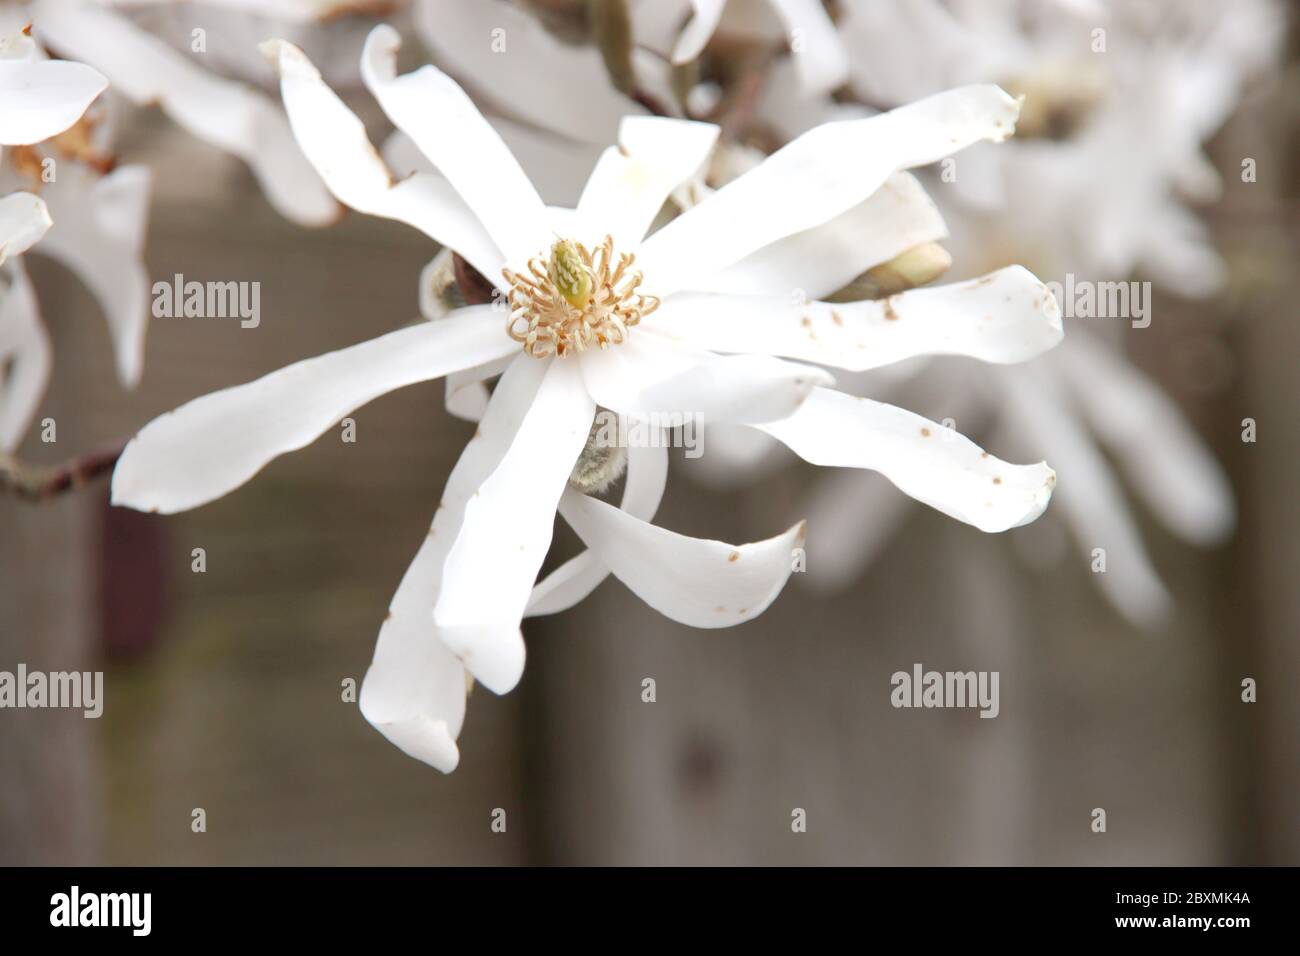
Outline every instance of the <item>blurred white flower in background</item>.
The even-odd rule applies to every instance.
[[[0,6],[0,452],[12,452],[23,438],[46,388],[52,363],[50,343],[39,315],[37,298],[23,262],[23,254],[39,241],[35,251],[50,256],[72,270],[97,298],[107,319],[115,350],[117,370],[123,383],[133,387],[140,379],[148,305],[148,281],[141,258],[149,195],[149,171],[140,165],[115,168],[109,148],[109,122],[102,94],[108,82],[100,72],[78,62],[51,60],[27,32],[23,8]]]
[[[108,77],[113,91],[138,106],[156,106],[187,133],[243,160],[252,171],[270,203],[287,218],[304,225],[319,226],[336,221],[340,210],[296,145],[281,107],[266,93],[245,82],[224,77],[214,70],[222,60],[209,60],[206,22],[214,29],[250,16],[248,2],[214,0],[206,5],[140,0],[37,0],[27,5],[35,36],[54,54],[89,63]],[[200,49],[179,50],[133,21],[129,13],[156,7],[180,7],[195,29],[204,31]],[[271,4],[284,15],[312,16],[317,4]],[[231,49],[229,44],[217,43],[214,49]]]
[[[1149,276],[1166,295],[1204,298],[1222,286],[1225,271],[1205,228],[1185,203],[1217,197],[1221,183],[1201,146],[1233,110],[1249,77],[1271,62],[1282,34],[1279,8],[1266,0],[1236,4],[1148,1],[1118,4],[1012,0],[844,0],[838,28],[850,54],[852,99],[883,109],[958,82],[998,82],[1025,97],[1016,139],[1003,147],[975,146],[929,183],[954,236],[948,246],[959,278],[1020,261],[1048,280],[1093,283]],[[1033,365],[974,377],[957,363],[915,364],[905,371],[926,372],[920,403],[960,416],[966,428],[979,418],[1016,436],[1016,447],[1052,459],[1064,476],[1058,510],[1088,563],[1097,547],[1107,551],[1109,573],[1091,576],[1118,610],[1138,626],[1156,627],[1170,609],[1170,599],[1147,553],[1117,477],[1097,443],[1112,451],[1124,476],[1169,529],[1192,544],[1219,543],[1235,526],[1235,505],[1225,474],[1170,399],[1121,354],[1130,315],[1076,320],[1066,345]],[[805,508],[817,546],[804,582],[833,591],[854,583],[904,517],[898,503],[880,484],[838,474],[826,480]],[[758,114],[772,127],[790,135],[827,107],[780,83],[770,84]],[[772,465],[771,447],[733,434],[713,443],[758,468]],[[876,378],[857,383],[864,394],[899,385]]]
[[[620,126],[619,145],[605,148],[575,208],[547,207],[504,143],[454,80],[432,66],[397,75],[398,34],[380,26],[365,43],[362,78],[389,118],[423,151],[433,170],[397,180],[376,153],[364,128],[299,49],[282,42],[266,44],[282,75],[282,94],[296,138],[337,199],[356,210],[408,223],[462,256],[495,298],[196,400],[146,426],[126,448],[113,478],[114,503],[167,514],[204,504],[239,487],[278,455],[305,446],[358,406],[400,386],[458,375],[448,400],[479,425],[449,479],[432,526],[393,600],[360,699],[365,718],[405,752],[444,771],[454,770],[470,677],[501,694],[514,687],[524,668],[523,616],[560,612],[578,602],[611,573],[665,616],[695,627],[727,627],[755,617],[776,597],[793,569],[803,525],[766,541],[740,546],[685,537],[650,524],[664,490],[668,455],[663,443],[626,448],[628,474],[620,508],[592,496],[617,477],[621,459],[592,439],[598,409],[654,424],[656,414],[758,426],[812,463],[876,470],[916,499],[989,533],[1038,518],[1050,498],[1056,475],[1044,463],[1017,467],[993,457],[959,434],[904,410],[837,392],[818,364],[860,371],[928,354],[961,354],[994,363],[1021,362],[1055,346],[1063,333],[1054,299],[1030,273],[1016,266],[964,283],[851,304],[816,301],[874,264],[890,261],[939,228],[934,207],[906,168],[930,163],[981,140],[1001,141],[1013,132],[1018,104],[994,85],[948,91],[877,117],[813,130],[659,229],[650,231],[671,193],[706,163],[719,131],[712,125],[661,117],[628,117]],[[559,511],[589,549],[536,583]],[[501,376],[489,397],[483,383]]]

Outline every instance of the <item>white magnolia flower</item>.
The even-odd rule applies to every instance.
[[[28,6],[36,35],[51,52],[91,64],[108,77],[114,91],[140,106],[157,106],[187,133],[243,160],[250,167],[271,204],[285,217],[305,225],[320,226],[336,221],[340,210],[296,145],[282,110],[267,94],[247,84],[222,77],[208,69],[202,53],[186,54],[171,47],[166,41],[143,30],[118,8],[136,8],[144,3],[115,3],[110,0],[34,0]]]
[[[1276,5],[1262,1],[1233,5],[1155,0],[1119,5],[1079,5],[921,0],[854,0],[844,4],[841,32],[852,54],[854,90],[864,99],[888,105],[932,92],[948,82],[1000,81],[1028,96],[1016,140],[1002,148],[974,147],[957,161],[955,182],[938,184],[935,193],[954,232],[949,247],[959,275],[977,274],[1007,262],[1027,262],[1041,275],[1065,282],[1066,272],[1090,281],[1125,278],[1137,268],[1182,296],[1205,296],[1220,285],[1224,269],[1205,229],[1184,204],[1184,196],[1214,197],[1219,181],[1201,146],[1229,113],[1247,77],[1265,62],[1278,34]],[[1076,327],[1066,344],[1030,367],[998,369],[972,383],[959,365],[913,367],[932,407],[961,410],[962,421],[983,417],[1015,434],[1018,446],[1049,458],[1071,479],[1058,494],[1058,513],[1088,563],[1097,547],[1106,549],[1110,573],[1090,576],[1117,609],[1138,626],[1155,627],[1172,605],[1145,547],[1121,485],[1101,448],[1112,452],[1124,478],[1169,529],[1192,544],[1209,545],[1225,539],[1235,525],[1235,504],[1224,472],[1168,397],[1124,357],[1115,338]],[[844,475],[825,478],[803,508],[818,543],[816,572],[806,576],[807,584],[830,590],[849,586],[885,545],[905,510],[880,484]],[[772,447],[734,440],[712,445],[759,469],[773,462]],[[788,126],[806,111],[797,98],[775,99]],[[1093,53],[1094,29],[1106,25],[1106,53]],[[860,391],[870,395],[881,383],[863,382]]]
[[[23,28],[26,24],[22,9],[0,8],[0,161],[0,451],[12,451],[23,437],[46,387],[52,362],[50,344],[39,315],[38,303],[21,255],[41,239],[36,251],[60,261],[82,280],[102,305],[113,339],[119,375],[125,385],[134,386],[139,380],[148,310],[148,280],[141,257],[149,196],[149,171],[136,165],[111,169],[102,99],[108,81],[97,71],[79,62],[50,60]]]
[[[817,128],[667,225],[646,235],[670,192],[703,165],[718,135],[714,126],[662,117],[630,117],[622,124],[620,144],[604,151],[575,209],[546,207],[504,144],[457,83],[432,66],[396,74],[397,33],[381,26],[367,39],[361,71],[370,91],[438,171],[394,180],[360,124],[298,48],[278,41],[266,45],[282,74],[282,94],[296,137],[338,200],[359,211],[407,222],[460,255],[496,288],[499,297],[193,401],[147,425],[125,450],[113,478],[114,503],[165,514],[201,505],[237,488],[278,455],[302,447],[362,404],[404,385],[449,375],[473,385],[500,374],[473,437],[450,476],[431,526],[389,609],[359,701],[365,717],[402,750],[446,772],[456,767],[469,675],[500,694],[514,687],[524,668],[523,616],[566,610],[612,573],[645,601],[674,620],[705,629],[739,624],[759,614],[784,586],[803,524],[771,539],[741,546],[690,538],[652,525],[667,475],[664,447],[630,446],[621,508],[584,492],[612,478],[589,434],[598,408],[654,424],[656,413],[755,425],[817,464],[878,470],[909,495],[988,532],[1033,521],[1046,507],[1056,476],[1045,464],[1011,466],[966,439],[905,410],[840,394],[823,370],[790,359],[861,370],[928,353],[965,354],[990,362],[1019,362],[1055,345],[1062,333],[1055,301],[1034,276],[1015,266],[969,283],[897,296],[889,301],[835,305],[814,300],[874,263],[889,259],[935,229],[936,213],[914,178],[902,172],[980,140],[1005,138],[1014,128],[1017,103],[993,85],[955,90],[869,120]],[[589,548],[535,585],[559,511]]]

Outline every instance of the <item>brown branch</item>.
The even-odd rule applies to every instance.
[[[26,501],[41,502],[84,486],[111,472],[127,444],[123,441],[111,446],[69,460],[54,466],[40,466],[25,462],[11,455],[0,453],[0,494],[9,494]]]

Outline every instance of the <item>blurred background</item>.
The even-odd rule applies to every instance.
[[[329,432],[312,446],[276,461],[240,491],[191,513],[162,518],[108,508],[106,481],[39,505],[0,499],[0,669],[105,670],[106,702],[101,720],[62,710],[0,710],[0,864],[1300,864],[1300,602],[1300,514],[1295,495],[1300,456],[1300,273],[1300,66],[1294,21],[1285,62],[1247,94],[1205,147],[1225,184],[1219,200],[1198,208],[1229,271],[1225,287],[1197,302],[1157,286],[1152,326],[1124,335],[1121,349],[1176,402],[1229,475],[1239,511],[1235,534],[1216,549],[1184,545],[1135,502],[1137,525],[1174,601],[1171,617],[1155,628],[1136,629],[1104,599],[1077,550],[1035,546],[1034,526],[991,537],[923,508],[909,508],[875,560],[840,594],[820,594],[795,578],[763,617],[733,630],[693,631],[659,616],[612,578],[573,611],[525,622],[529,666],[511,695],[472,692],[457,772],[447,777],[405,756],[371,729],[340,688],[364,675],[388,601],[424,534],[448,473],[475,426],[446,415],[441,382],[410,387],[359,410],[354,445]],[[274,213],[244,164],[188,137],[155,111],[127,117],[117,137],[120,160],[149,163],[155,178],[146,259],[151,277],[261,281],[261,327],[180,318],[151,321],[143,383],[133,394],[119,388],[96,301],[63,268],[33,254],[29,264],[55,346],[54,380],[38,416],[58,421],[57,446],[31,435],[21,454],[48,464],[121,437],[188,399],[399,327],[417,317],[417,276],[437,249],[408,227],[351,213],[333,228],[304,230]],[[696,463],[676,457],[658,524],[698,536],[748,542],[778,532],[822,475],[792,459],[747,485],[720,490],[689,474]],[[994,721],[963,710],[896,710],[889,705],[890,674],[919,662],[933,670],[999,670],[1002,711]],[[548,569],[577,546],[562,526]],[[1258,159],[1257,183],[1236,175],[1243,155]],[[816,522],[809,528],[809,573],[818,563]],[[1258,702],[1242,703],[1242,679],[1257,681]],[[807,832],[791,832],[793,808],[807,811]],[[207,832],[191,832],[193,809],[206,810]],[[206,549],[206,573],[190,571],[196,547]],[[1241,441],[1246,417],[1257,420],[1257,442]],[[1096,807],[1107,810],[1107,832],[1091,831]],[[643,679],[656,681],[656,702],[642,702]],[[492,830],[495,809],[506,810],[506,832]]]

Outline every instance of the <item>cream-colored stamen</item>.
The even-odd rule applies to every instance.
[[[510,287],[508,296],[511,312],[507,327],[509,336],[522,344],[525,352],[536,357],[562,356],[594,346],[602,348],[625,341],[628,330],[658,308],[660,299],[637,292],[642,280],[642,273],[630,269],[635,257],[625,252],[614,261],[613,238],[608,236],[594,254],[574,240],[559,240],[552,245],[549,257],[529,260],[529,277],[506,269],[502,271]]]

